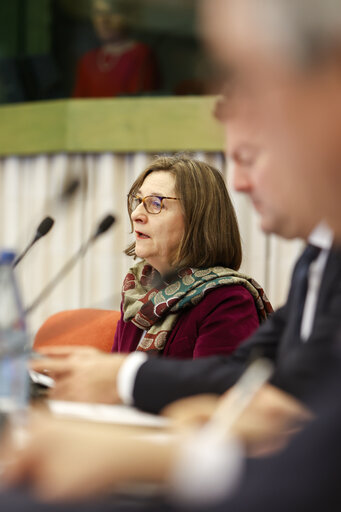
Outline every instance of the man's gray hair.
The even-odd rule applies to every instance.
[[[278,46],[287,53],[289,57],[294,57],[300,65],[313,65],[324,59],[337,50],[341,50],[341,0],[248,0],[248,5],[258,22],[262,24],[270,44]]]

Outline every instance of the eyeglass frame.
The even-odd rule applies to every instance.
[[[165,196],[158,196],[154,194],[143,197],[143,198],[138,196],[134,194],[129,194],[127,195],[129,208],[131,210],[131,214],[141,203],[142,202],[145,209],[147,213],[154,215],[160,214],[162,210],[164,207],[163,200],[166,199],[176,200],[180,200],[180,198]],[[160,200],[161,204],[161,209],[157,212],[150,212],[147,208],[145,201],[145,200],[150,197],[154,197]],[[141,200],[140,201],[139,205],[136,206],[134,210],[131,209],[129,203],[130,198],[137,199]]]

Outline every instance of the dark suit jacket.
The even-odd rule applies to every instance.
[[[327,368],[333,358],[328,348],[336,330],[341,324],[341,252],[333,248],[329,255],[321,285],[312,333],[309,339],[304,343],[293,330],[295,316],[293,296],[295,292],[295,275],[297,264],[294,270],[291,286],[286,304],[281,308],[247,340],[243,342],[231,356],[212,357],[189,361],[150,359],[139,369],[134,386],[134,401],[136,406],[146,411],[157,412],[167,404],[182,397],[203,393],[214,393],[221,394],[234,384],[244,370],[253,355],[261,354],[273,360],[276,366],[273,383],[311,405],[310,398],[318,385],[318,374]]]

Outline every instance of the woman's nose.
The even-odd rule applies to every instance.
[[[132,211],[131,215],[131,219],[134,221],[146,222],[147,220],[147,213],[142,202]]]

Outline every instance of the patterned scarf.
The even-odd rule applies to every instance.
[[[245,274],[220,266],[203,269],[190,268],[184,269],[172,276],[172,282],[168,284],[160,281],[160,277],[156,270],[143,260],[130,269],[124,281],[122,293],[124,318],[125,322],[131,321],[137,327],[147,332],[140,341],[136,350],[143,351],[156,351],[160,352],[164,349],[167,339],[175,324],[181,311],[194,306],[200,302],[208,291],[217,287],[229,285],[242,285],[250,292],[254,299],[260,322],[264,321],[273,310],[263,290],[257,282]]]

